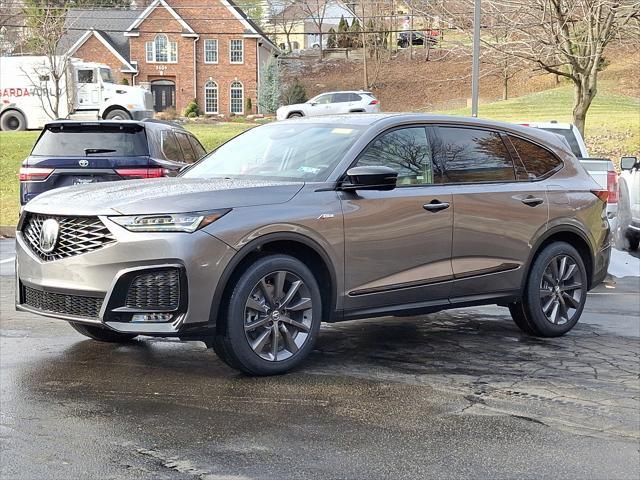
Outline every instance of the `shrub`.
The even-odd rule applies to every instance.
[[[120,82],[121,85],[129,85],[129,80],[126,78],[122,78]]]
[[[183,114],[184,116],[189,118],[193,118],[197,117],[201,115],[198,104],[196,99],[193,99],[187,106],[184,111]]]
[[[245,110],[246,114],[250,114],[254,112],[253,111],[252,99],[248,97],[246,99],[245,106]]]
[[[296,77],[293,82],[286,88],[282,95],[282,100],[284,104],[288,105],[307,102],[308,97],[304,86]]]

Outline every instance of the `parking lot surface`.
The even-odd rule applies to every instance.
[[[15,311],[11,239],[0,241],[1,318],[0,322],[1,478],[59,479],[116,478],[202,479],[305,478],[554,478],[637,479],[640,475],[639,459],[640,431],[640,259],[616,251],[611,271],[617,274],[591,293],[579,326],[563,338],[537,339],[520,334],[503,307],[461,309],[420,317],[365,320],[323,326],[315,351],[303,368],[281,377],[249,378],[228,368],[200,343],[146,338],[121,345],[102,344],[83,338],[64,322]]]

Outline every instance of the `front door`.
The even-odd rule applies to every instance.
[[[171,108],[175,108],[175,98],[176,88],[174,82],[167,80],[159,80],[151,83],[151,91],[153,96],[154,106],[154,110],[157,112],[161,112]]]
[[[344,305],[347,315],[350,310],[384,309],[396,304],[414,304],[416,308],[427,307],[435,303],[446,302],[450,292],[452,276],[451,247],[453,216],[453,202],[450,187],[434,185],[430,147],[427,140],[427,129],[423,126],[411,126],[392,130],[381,135],[367,147],[357,162],[357,166],[380,165],[391,167],[398,172],[398,187],[391,191],[373,191],[341,192],[345,233],[345,293]]]
[[[436,137],[433,142],[439,146],[434,153],[437,181],[455,186],[454,194],[455,214],[453,229],[452,264],[455,281],[453,285],[452,298],[463,299],[484,295],[507,295],[519,289],[533,240],[546,229],[548,214],[547,196],[543,182],[531,182],[518,158],[511,154],[512,147],[507,136],[497,131],[459,126],[440,126],[435,129]]]
[[[76,71],[77,93],[77,110],[99,110],[102,100],[102,94],[101,85],[98,80],[98,73],[97,69],[91,68],[78,68]]]

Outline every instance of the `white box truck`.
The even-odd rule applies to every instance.
[[[151,92],[139,86],[122,85],[114,83],[110,67],[103,64],[87,62],[80,59],[59,57],[55,59],[59,65],[63,65],[61,78],[57,89],[52,74],[51,59],[43,56],[17,56],[13,57],[0,57],[0,130],[21,130],[42,128],[45,123],[54,119],[132,119],[139,120],[153,117],[153,101]],[[54,106],[57,99],[59,107],[56,116]]]

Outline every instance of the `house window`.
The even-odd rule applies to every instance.
[[[205,63],[218,63],[218,41],[215,39],[204,39],[204,47]]]
[[[230,112],[236,114],[244,114],[244,103],[243,84],[235,80],[231,85],[230,90]]]
[[[230,42],[230,63],[243,63],[243,39],[231,39]]]
[[[216,82],[212,81],[208,81],[205,85],[205,114],[218,114],[218,87]]]
[[[153,42],[146,42],[146,60],[150,63],[177,63],[177,42],[170,42],[165,34],[158,34]]]

